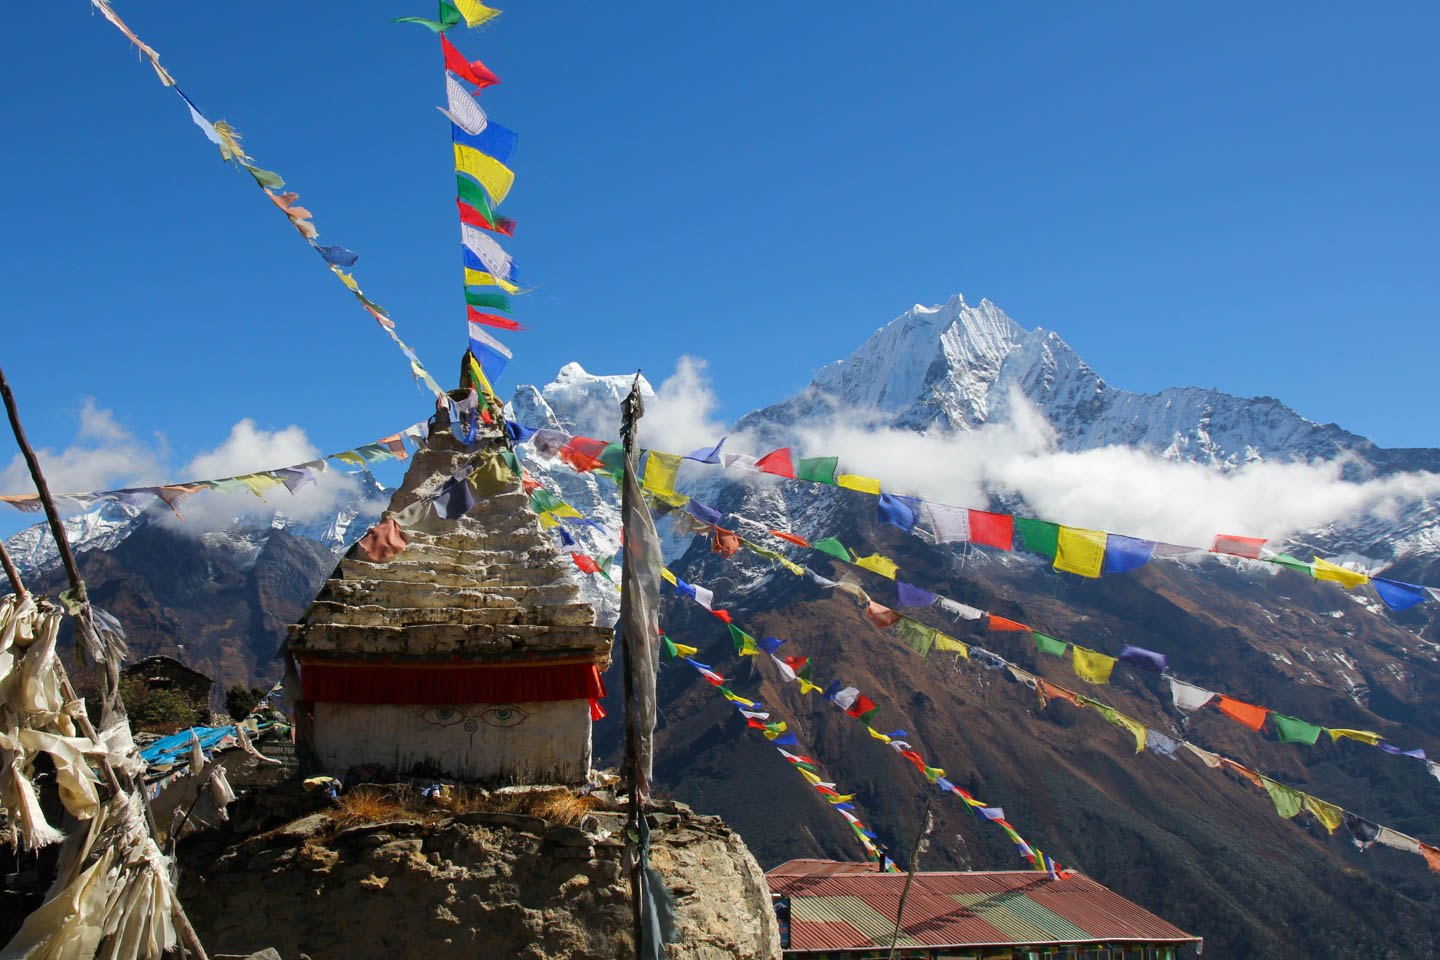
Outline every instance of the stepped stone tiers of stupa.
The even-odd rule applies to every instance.
[[[590,772],[592,706],[604,693],[601,675],[610,662],[614,630],[596,625],[593,607],[580,601],[570,562],[543,534],[516,477],[496,492],[476,496],[474,505],[458,519],[442,520],[424,506],[402,517],[406,547],[382,562],[370,562],[358,545],[346,554],[298,623],[290,627],[289,650],[300,670],[299,738],[318,771],[341,777],[349,767],[378,763],[400,774],[438,775],[496,783],[577,783]],[[488,464],[504,448],[503,436],[483,426],[469,446],[452,436],[447,412],[432,419],[428,447],[418,452],[380,522],[435,496],[462,467]]]

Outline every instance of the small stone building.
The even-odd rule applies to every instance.
[[[142,698],[151,691],[164,690],[177,692],[202,718],[210,708],[210,693],[214,683],[213,679],[171,657],[158,655],[145,658],[125,668],[122,674],[124,680],[135,683]]]
[[[405,516],[406,548],[382,562],[372,562],[357,546],[348,552],[289,635],[289,650],[299,669],[297,731],[302,760],[339,777],[352,767],[376,763],[397,773],[444,776],[490,783],[576,783],[586,779],[590,771],[592,710],[604,691],[601,675],[609,665],[614,631],[596,625],[593,607],[581,601],[568,561],[543,535],[517,477],[497,493],[476,497],[474,506],[458,519],[440,520],[425,505]],[[381,522],[438,493],[462,467],[484,463],[504,446],[503,435],[483,428],[468,447],[452,435],[444,412],[432,421],[428,448],[417,453]]]

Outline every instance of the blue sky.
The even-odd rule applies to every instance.
[[[510,248],[536,290],[518,304],[529,333],[505,336],[518,356],[498,388],[547,380],[570,359],[599,374],[642,369],[657,383],[684,353],[702,357],[729,419],[789,393],[911,304],[989,297],[1025,326],[1054,328],[1114,385],[1140,391],[1191,384],[1280,398],[1304,414],[1400,447],[1436,445],[1436,405],[1425,390],[1437,344],[1437,81],[1432,48],[1440,17],[1434,4],[1282,4],[1252,5],[856,3],[736,5],[517,3],[489,27],[450,36],[504,79],[481,99],[494,119],[520,132],[516,188],[501,209],[520,223]],[[220,444],[243,417],[267,431],[295,424],[326,453],[370,441],[424,417],[429,409],[397,351],[242,172],[226,165],[123,37],[80,0],[5,5],[3,77],[5,365],[35,443],[58,450],[74,440],[86,396],[114,416],[94,430],[128,432],[173,468]],[[229,119],[259,166],[281,173],[315,216],[321,239],[361,253],[355,275],[443,384],[453,382],[465,334],[453,182],[438,39],[389,17],[434,14],[430,1],[227,5],[117,0],[116,8],[211,119]]]

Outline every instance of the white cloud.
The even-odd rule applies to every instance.
[[[653,400],[647,401],[645,414],[640,423],[640,442],[644,447],[684,454],[701,446],[712,444],[724,434],[726,426],[715,417],[719,404],[706,375],[706,361],[692,356],[683,356],[677,361],[675,371],[661,383]]]
[[[118,422],[110,410],[98,407],[92,398],[85,398],[74,442],[60,450],[43,446],[35,451],[49,487],[56,494],[118,488],[164,482],[165,462],[168,454],[162,438],[157,436],[154,443],[144,443]],[[35,489],[23,457],[18,452],[0,473],[0,490],[7,494],[33,493]]]

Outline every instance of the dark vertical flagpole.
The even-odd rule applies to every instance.
[[[635,692],[637,663],[628,651],[634,648],[632,639],[624,654],[625,668],[623,680],[625,724],[625,761],[629,790],[626,842],[634,848],[629,864],[633,932],[636,958],[641,958],[644,924],[642,885],[643,854],[641,843],[642,792],[648,790],[648,784],[643,784],[639,766],[640,751],[639,740],[641,734],[636,716]],[[624,456],[624,481],[630,481],[634,468],[634,445],[637,422],[643,412],[638,390],[639,376],[638,371],[630,393],[621,404],[621,434]],[[622,482],[622,519],[629,516],[634,506],[631,502],[631,482]],[[629,548],[622,544],[622,585],[626,580],[623,570],[634,562]],[[625,616],[626,604],[636,602],[634,597],[622,591],[621,602],[622,607],[621,624],[634,620]]]
[[[933,821],[930,814],[934,793],[927,794],[927,800],[921,820],[921,826],[916,838],[909,864],[909,869],[898,904],[896,922],[889,954],[889,960],[895,960],[898,948],[898,939],[902,930],[903,914],[908,896],[918,865],[918,861],[926,843],[925,838],[930,832],[933,826]]]

